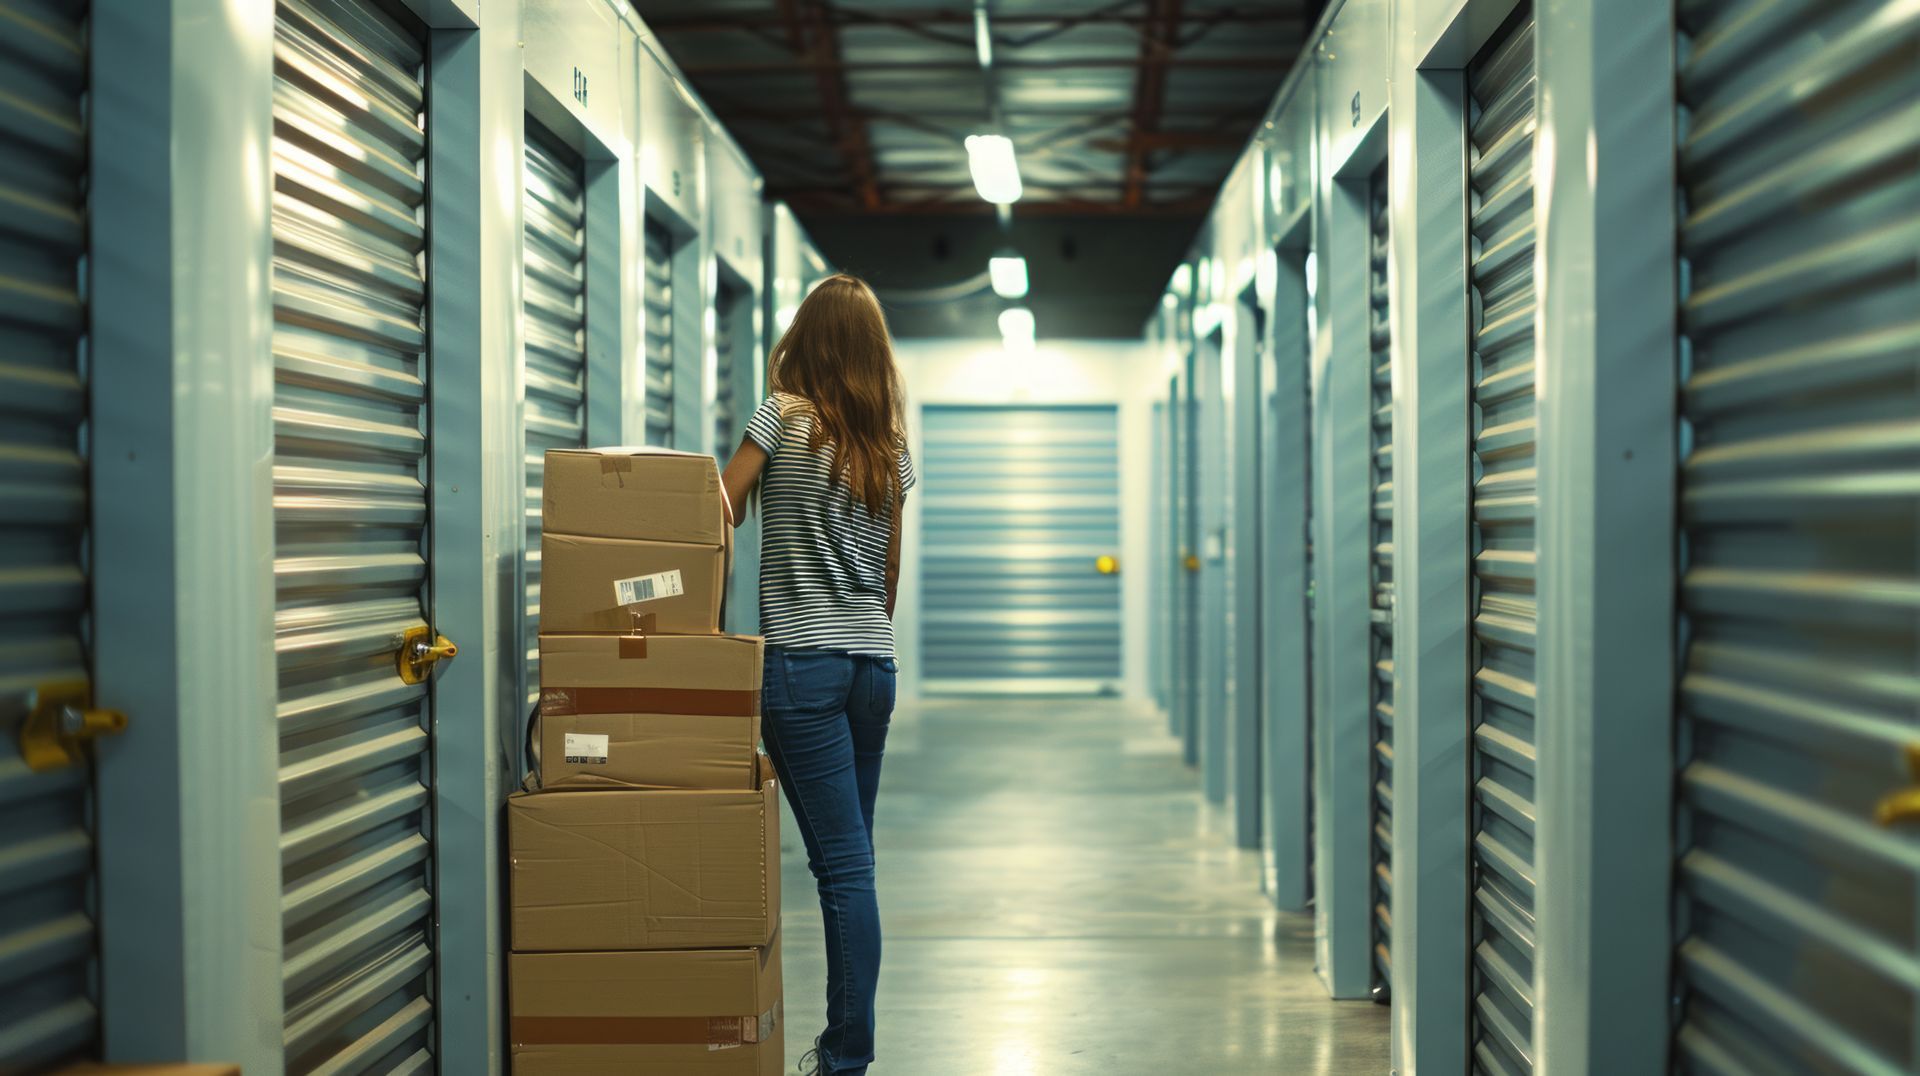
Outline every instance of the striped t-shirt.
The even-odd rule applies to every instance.
[[[846,482],[831,480],[832,443],[810,450],[814,419],[811,405],[798,396],[777,393],[762,402],[746,425],[746,436],[770,455],[759,485],[762,516],[760,575],[760,628],[768,645],[886,657],[894,655],[892,624],[886,612],[886,565],[894,505],[872,515],[854,501]],[[898,460],[900,493],[904,494],[917,480],[904,445]]]

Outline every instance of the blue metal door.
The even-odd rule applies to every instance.
[[[544,455],[548,449],[585,447],[586,441],[586,235],[585,182],[581,159],[531,119],[526,130],[523,212],[524,410],[525,529],[523,646],[525,653],[525,691],[529,707],[538,698],[539,678],[538,625],[539,617]]]
[[[1372,832],[1374,960],[1377,992],[1384,992],[1390,980],[1392,857],[1392,796],[1394,693],[1393,449],[1387,168],[1383,162],[1369,183],[1369,260],[1372,433],[1371,619],[1372,623],[1372,749],[1373,825]]]
[[[1103,571],[1102,557],[1117,557],[1119,548],[1118,420],[1115,407],[929,406],[923,409],[922,607],[924,687],[931,692],[1113,692],[1121,676],[1120,586],[1117,571]]]
[[[1536,90],[1532,10],[1524,5],[1469,69],[1470,125],[1472,372],[1473,677],[1472,682],[1472,1039],[1476,1071],[1494,1076],[1515,1076],[1532,1071],[1535,783],[1536,487],[1534,224],[1532,174]]]
[[[404,681],[396,657],[409,638],[426,631],[428,499],[424,52],[421,33],[368,0],[282,0],[276,5],[274,126],[274,471],[284,951],[285,1052],[288,1071],[424,1072],[432,1069],[435,1026],[431,693],[427,684]]]
[[[81,282],[86,241],[86,172],[87,4],[63,0],[0,0],[0,256],[0,528],[0,1072],[36,1070],[88,1055],[97,1041],[91,765],[84,762],[42,772],[30,770],[19,748],[20,725],[35,706],[52,698],[60,684],[85,684],[90,672],[85,623],[89,598],[83,556],[88,515],[85,440],[87,393],[83,360],[87,322]]]
[[[647,445],[673,447],[675,432],[675,395],[674,242],[669,229],[650,217],[644,225],[643,299],[644,307],[645,437]]]
[[[1707,0],[1679,5],[1681,222],[1680,669],[1677,740],[1675,1068],[1684,1072],[1920,1072],[1920,600],[1920,63],[1920,4],[1882,0],[1781,4],[1744,0]]]

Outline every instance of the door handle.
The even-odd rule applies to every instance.
[[[1182,557],[1181,564],[1187,572],[1196,573],[1201,570],[1201,560],[1197,555],[1191,552],[1185,552]]]
[[[403,636],[401,645],[396,654],[397,675],[407,684],[420,684],[430,677],[434,666],[443,660],[449,660],[457,656],[458,647],[443,635],[438,635],[424,624],[409,629]]]
[[[31,770],[41,772],[69,767],[80,763],[84,757],[86,745],[97,738],[121,733],[127,725],[127,716],[123,711],[92,707],[90,685],[85,679],[39,684],[28,696],[28,712],[20,727],[18,738],[22,759]]]
[[[1119,573],[1119,562],[1115,556],[1104,554],[1097,557],[1095,561],[1095,568],[1098,573],[1104,575],[1113,575]]]
[[[1881,799],[1876,808],[1876,821],[1882,826],[1891,826],[1899,823],[1920,820],[1920,744],[1908,744],[1903,752],[1910,778],[1913,783],[1910,787],[1889,794]]]

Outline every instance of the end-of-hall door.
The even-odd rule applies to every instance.
[[[923,409],[921,584],[923,689],[928,693],[1116,694],[1121,680],[1120,494],[1117,408],[1111,405],[1075,406],[930,405]]]

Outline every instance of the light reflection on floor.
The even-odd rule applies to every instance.
[[[1219,811],[1203,804],[1196,777],[1173,752],[1149,749],[1164,732],[1163,718],[1120,701],[951,701],[906,705],[897,716],[877,814],[879,889],[887,935],[879,1005],[877,1076],[1104,1076],[1269,1073],[1340,1076],[1387,1072],[1387,1012],[1367,1002],[1330,1002],[1311,968],[1311,920],[1276,914],[1258,893],[1256,856],[1232,848]],[[784,822],[786,1013],[790,1065],[807,1049],[823,1021],[824,962],[818,909],[791,818]]]

